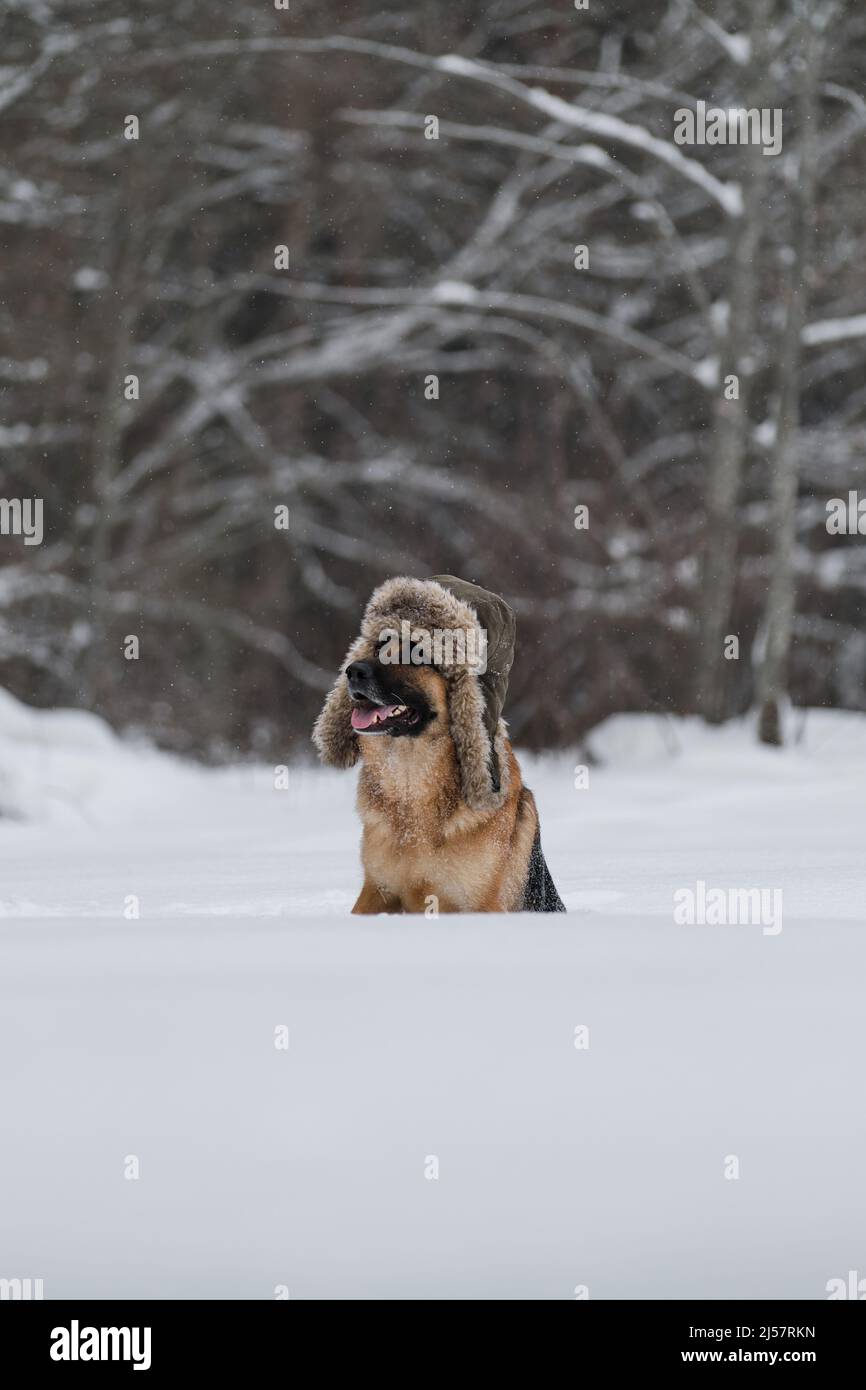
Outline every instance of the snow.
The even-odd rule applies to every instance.
[[[28,360],[18,361],[7,358],[0,358],[0,380],[10,382],[42,381],[48,374],[48,362],[43,358],[36,358]]]
[[[477,289],[473,286],[464,282],[450,280],[437,283],[431,290],[431,298],[434,303],[464,305],[470,305],[476,303],[479,298]]]
[[[101,269],[88,266],[82,266],[76,270],[73,276],[73,283],[75,288],[85,291],[99,290],[106,287],[110,283],[108,275]]]
[[[866,313],[845,318],[831,319],[813,322],[804,328],[801,336],[804,344],[812,346],[866,337]]]
[[[696,160],[685,155],[670,142],[654,136],[640,124],[627,121],[618,116],[580,106],[555,95],[540,87],[529,87],[490,65],[456,54],[446,54],[432,60],[439,71],[495,86],[529,105],[551,119],[615,144],[622,144],[649,154],[698,186],[731,217],[741,217],[743,209],[742,189],[735,183],[726,183],[718,179]]]
[[[777,436],[777,423],[774,419],[767,417],[753,429],[753,438],[756,444],[760,447],[769,449],[775,444]]]
[[[0,1277],[42,1277],[49,1297],[262,1297],[284,1284],[292,1297],[572,1297],[580,1284],[594,1297],[825,1297],[826,1282],[861,1267],[866,1231],[861,1194],[866,1138],[860,1095],[864,1067],[862,779],[866,726],[863,716],[819,710],[793,716],[798,741],[783,751],[759,748],[748,722],[708,731],[695,721],[621,715],[595,730],[582,754],[521,759],[540,806],[545,852],[571,915],[558,921],[536,918],[349,918],[359,876],[351,774],[291,767],[285,791],[270,767],[205,770],[118,738],[88,714],[29,709],[0,698],[0,767],[4,768],[0,900],[0,1105],[4,1118],[0,1185],[15,1197],[0,1217]],[[675,926],[672,894],[701,880],[725,888],[782,887],[785,927],[770,937],[758,926]],[[589,789],[575,789],[575,766],[589,765]],[[138,1181],[123,1178],[128,1155],[140,1160]],[[739,1180],[723,1176],[729,1155],[739,1158]],[[589,1027],[589,1049],[574,1048],[578,1026]],[[287,1051],[273,1045],[281,1024],[290,1032]]]
[[[747,66],[751,56],[751,43],[748,36],[730,34],[711,17],[699,12],[700,22],[706,29],[720,44],[732,60],[739,66]]]
[[[694,368],[693,375],[697,381],[708,389],[717,384],[719,372],[719,359],[715,356],[710,356],[697,363]]]

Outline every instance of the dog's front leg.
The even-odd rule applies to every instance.
[[[402,913],[402,906],[399,898],[393,894],[387,892],[368,879],[365,879],[361,892],[352,910],[352,914],[363,914],[374,915],[380,913]]]

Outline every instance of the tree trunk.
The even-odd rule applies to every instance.
[[[719,393],[714,422],[715,452],[710,464],[705,491],[705,534],[699,602],[697,685],[697,709],[709,723],[720,723],[726,717],[724,639],[730,618],[735,583],[739,530],[737,508],[744,458],[748,442],[750,354],[753,344],[758,293],[758,258],[762,236],[767,158],[758,144],[743,146],[743,211],[733,228],[726,323],[718,331]],[[750,58],[743,86],[746,108],[762,107],[766,78],[766,34],[772,0],[757,0],[751,12]],[[731,376],[738,377],[738,399],[725,400],[724,383]]]
[[[127,411],[124,396],[124,378],[132,369],[130,359],[136,319],[140,311],[141,265],[145,242],[146,204],[139,196],[139,181],[134,170],[127,174],[123,194],[118,201],[112,228],[115,253],[110,264],[110,325],[106,325],[106,352],[103,368],[102,394],[92,440],[94,518],[87,561],[89,641],[82,654],[78,675],[78,698],[86,708],[97,707],[108,664],[107,638],[110,619],[109,595],[112,584],[111,561],[115,525],[113,485],[119,469]]]
[[[787,290],[786,316],[781,346],[777,398],[776,428],[771,468],[772,538],[769,585],[764,615],[765,645],[758,681],[759,739],[766,744],[781,745],[783,741],[779,705],[786,691],[787,671],[795,612],[796,507],[798,484],[796,453],[799,412],[801,341],[808,305],[808,286],[813,252],[817,163],[818,86],[821,64],[824,29],[829,18],[829,7],[811,4],[801,23],[802,38],[800,46],[804,62],[798,101],[800,156],[790,191],[792,202],[792,252]]]

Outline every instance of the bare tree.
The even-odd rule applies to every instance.
[[[783,741],[779,704],[786,690],[788,657],[793,633],[796,597],[795,562],[798,474],[796,439],[800,416],[802,339],[806,323],[816,221],[817,166],[820,140],[818,99],[825,33],[837,7],[826,0],[799,0],[796,70],[799,77],[798,110],[799,137],[797,155],[790,163],[789,186],[792,225],[784,323],[779,364],[775,434],[772,457],[771,568],[764,620],[765,640],[758,685],[759,737],[765,743],[778,745]]]
[[[749,443],[751,383],[755,371],[754,352],[759,310],[760,257],[765,215],[765,193],[768,171],[763,149],[754,143],[743,146],[741,168],[743,191],[742,213],[731,229],[726,298],[717,323],[720,371],[714,422],[714,437],[707,473],[705,497],[705,525],[698,624],[697,707],[709,722],[720,722],[728,715],[728,692],[725,685],[724,639],[730,619],[736,577],[740,527],[739,503],[745,455]],[[746,61],[742,66],[742,103],[747,110],[765,108],[770,44],[768,31],[772,0],[757,0],[752,6]]]
[[[866,306],[858,302],[866,110],[862,96],[866,22],[850,7],[826,33],[816,178],[833,177],[835,198],[822,201],[822,247],[801,336],[778,322],[778,269],[791,235],[781,165],[753,147],[684,148],[673,141],[674,113],[703,99],[785,105],[801,78],[788,61],[798,33],[790,0],[778,0],[764,28],[765,1],[718,0],[710,14],[688,0],[623,0],[601,12],[543,12],[530,0],[471,0],[463,7],[330,0],[282,13],[242,0],[225,19],[159,1],[133,14],[116,0],[94,10],[76,0],[16,0],[5,12],[0,219],[10,273],[0,320],[0,375],[6,407],[0,458],[5,495],[45,497],[47,538],[33,551],[0,537],[0,679],[29,700],[81,703],[176,746],[223,758],[233,749],[299,747],[366,593],[389,572],[460,572],[506,592],[519,611],[525,661],[514,669],[512,730],[536,745],[567,742],[615,709],[692,709],[723,718],[752,699],[744,660],[737,690],[722,687],[721,638],[735,617],[746,647],[759,621],[773,564],[764,459],[775,368],[795,351],[804,427],[790,436],[802,483],[794,498],[800,597],[788,680],[793,698],[866,703],[858,644],[865,573],[855,544],[821,558],[823,496],[848,485],[862,448]],[[143,660],[126,664],[121,647],[126,633],[141,635]],[[801,157],[801,120],[787,138],[785,160]],[[139,141],[123,138],[128,113],[140,118]],[[574,527],[577,505],[589,504],[589,529]],[[729,375],[739,376],[739,400],[723,399]]]

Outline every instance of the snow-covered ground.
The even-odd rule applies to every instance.
[[[572,1298],[585,1285],[591,1297],[825,1297],[826,1281],[866,1269],[863,977],[866,961],[863,790],[866,719],[835,713],[809,713],[799,744],[782,752],[760,749],[744,724],[710,732],[691,722],[616,718],[593,735],[588,789],[575,788],[574,758],[522,759],[540,806],[544,847],[569,918],[349,918],[359,880],[353,775],[292,768],[283,790],[269,767],[206,771],[122,742],[86,714],[31,712],[0,693],[0,1192],[0,1278],[44,1278],[45,1296],[260,1297],[410,1297]],[[782,888],[783,928],[675,924],[673,894],[701,882],[714,889]]]

